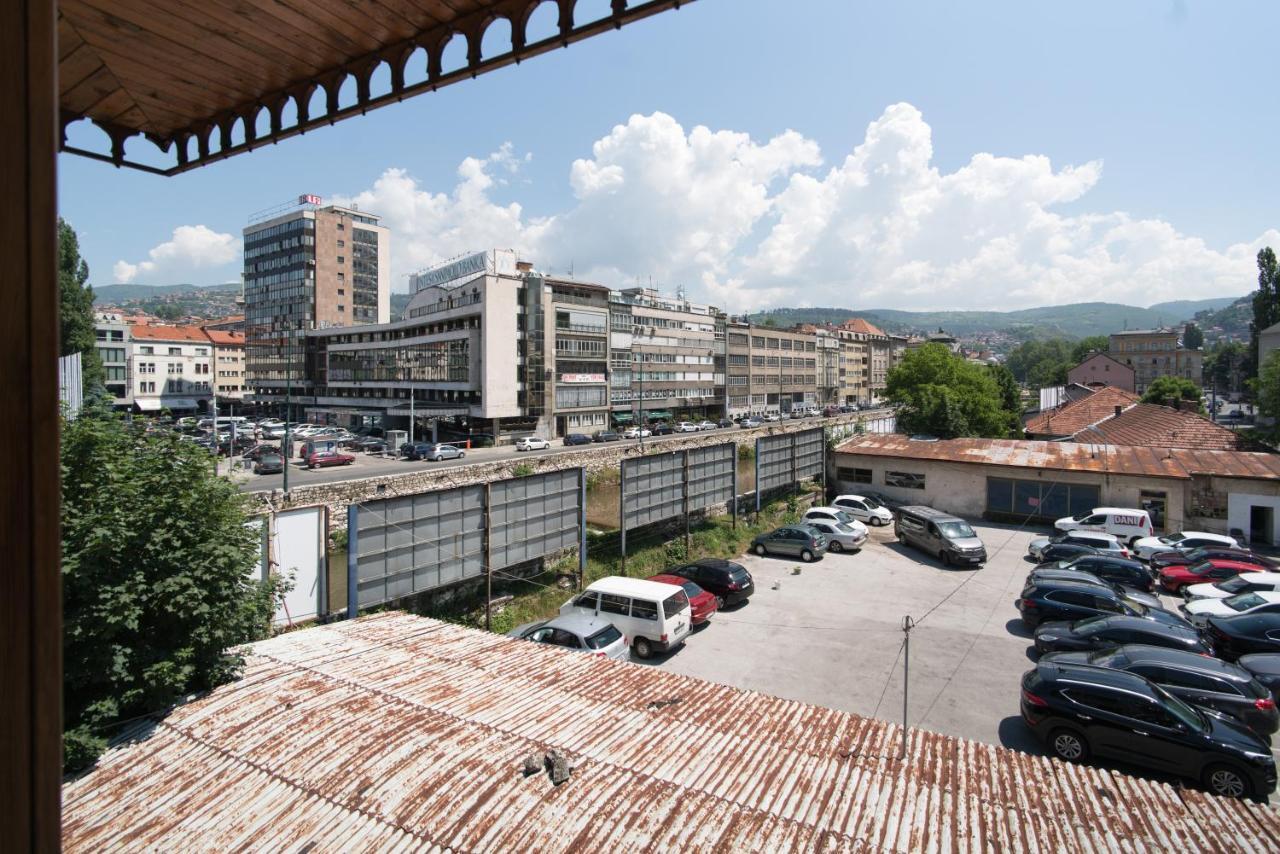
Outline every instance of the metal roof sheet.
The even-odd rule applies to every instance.
[[[1280,478],[1280,455],[1270,453],[1129,446],[1070,442],[969,438],[922,441],[898,434],[879,434],[852,438],[839,446],[836,453],[961,463],[1186,479],[1195,474],[1269,480]]]
[[[197,849],[540,851],[738,850],[923,851],[1164,851],[1277,850],[1280,846],[1280,811],[1099,769],[1072,765],[921,730],[910,730],[907,761],[897,760],[899,728],[893,724],[728,687],[639,665],[566,652],[400,613],[389,613],[290,633],[257,646],[241,679],[179,708],[107,753],[94,770],[63,785],[63,844],[67,851]],[[552,747],[573,759],[571,780],[556,788],[545,774],[521,775],[522,757]]]

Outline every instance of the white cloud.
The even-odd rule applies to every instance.
[[[141,280],[145,283],[166,284],[192,280],[191,271],[201,268],[222,266],[236,260],[240,251],[240,241],[231,234],[217,232],[203,225],[183,225],[174,229],[171,239],[151,249],[147,259],[135,263],[119,260],[112,266],[116,283],[132,283]]]
[[[641,279],[668,290],[682,284],[690,295],[735,311],[782,305],[924,308],[1008,308],[1095,300],[1147,304],[1164,300],[1244,293],[1253,281],[1253,257],[1259,245],[1280,243],[1280,231],[1269,231],[1251,240],[1219,250],[1161,220],[1137,219],[1122,211],[1062,214],[1061,205],[1082,200],[1104,178],[1101,162],[1055,167],[1046,156],[1000,157],[980,152],[950,174],[934,166],[932,130],[911,104],[894,104],[868,126],[863,141],[823,173],[819,146],[792,130],[760,143],[742,133],[699,126],[687,131],[668,114],[635,115],[594,143],[590,156],[571,163],[567,183],[574,197],[563,210],[542,218],[526,217],[520,205],[493,199],[528,160],[508,144],[485,158],[466,158],[458,168],[458,183],[448,192],[432,192],[402,169],[388,169],[371,188],[347,200],[381,214],[392,229],[397,290],[408,272],[465,251],[512,246],[539,266],[622,287]]]

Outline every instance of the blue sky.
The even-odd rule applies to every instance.
[[[1144,304],[1164,299],[1242,294],[1252,288],[1252,254],[1261,242],[1276,243],[1275,187],[1280,185],[1274,34],[1280,31],[1280,5],[1270,2],[861,2],[826,0],[699,0],[680,9],[534,60],[177,178],[164,179],[66,156],[60,158],[60,209],[77,229],[96,285],[122,278],[149,284],[229,281],[237,276],[239,231],[251,213],[306,193],[359,200],[389,218],[398,289],[406,272],[431,260],[491,244],[515,246],[541,265],[624,286],[637,278],[735,306],[834,304],[855,307],[997,308],[1096,299]],[[545,4],[534,24],[547,32],[555,17]],[[604,10],[608,0],[583,0],[583,8]],[[94,131],[76,129],[72,140],[92,141]],[[845,160],[866,142],[861,160]]]

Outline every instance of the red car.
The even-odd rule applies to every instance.
[[[1235,560],[1211,559],[1192,565],[1178,565],[1162,567],[1159,571],[1159,582],[1167,592],[1176,593],[1187,585],[1219,581],[1244,573],[1261,571],[1265,567],[1255,564]]]
[[[312,468],[334,466],[351,464],[355,461],[355,457],[351,455],[345,454],[335,451],[315,452],[306,458],[306,464],[308,468]]]
[[[674,575],[660,574],[651,577],[647,580],[679,586],[684,590],[691,606],[691,625],[696,626],[706,623],[718,610],[717,597],[694,582]]]
[[[1205,560],[1221,559],[1256,564],[1272,571],[1280,569],[1280,564],[1269,558],[1252,553],[1250,550],[1223,546],[1206,546],[1186,551],[1167,551],[1154,553],[1150,559],[1150,565],[1154,571],[1168,566],[1197,564]]]

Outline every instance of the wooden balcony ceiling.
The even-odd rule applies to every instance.
[[[64,150],[162,174],[174,174],[477,75],[691,2],[686,0],[613,0],[604,17],[584,21],[575,16],[577,0],[59,0],[59,81]],[[109,151],[94,152],[67,145],[64,131],[71,122],[89,118],[109,135]],[[528,20],[543,1],[558,10],[558,33],[529,44],[525,36]],[[125,158],[125,140],[140,134],[157,146],[172,164],[159,167]],[[491,56],[482,55],[481,47],[486,28],[502,17],[510,23],[510,45]],[[465,60],[458,68],[444,69],[445,48],[455,36],[466,47]]]

